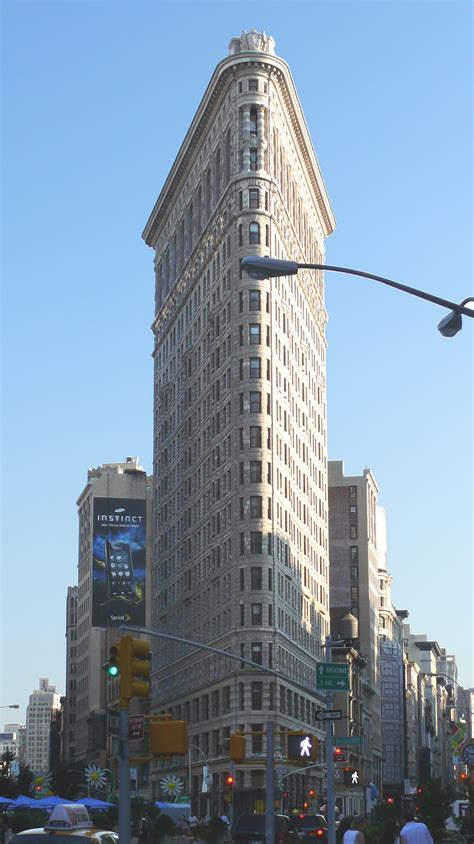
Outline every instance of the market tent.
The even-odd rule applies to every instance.
[[[35,801],[35,803],[41,807],[46,808],[53,807],[57,805],[68,804],[73,802],[72,800],[55,795],[50,795],[52,796],[45,797]]]
[[[93,798],[82,798],[76,802],[78,802],[90,809],[97,808],[106,808],[115,807],[117,804],[112,803]]]
[[[15,803],[14,802],[14,798],[8,798],[1,796],[0,797],[0,804],[5,804],[3,805]]]
[[[25,795],[21,795],[13,801],[11,805],[15,808],[31,808],[44,809],[44,805],[40,805],[40,801],[26,796]]]

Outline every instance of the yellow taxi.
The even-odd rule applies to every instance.
[[[55,807],[47,823],[44,827],[25,830],[13,836],[10,840],[10,844],[118,844],[119,838],[117,832],[98,829],[93,826],[86,808],[83,804],[63,804]]]

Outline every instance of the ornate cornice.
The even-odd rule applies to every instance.
[[[263,53],[248,52],[235,55],[225,59],[217,65],[163,187],[142,234],[147,245],[154,246],[160,222],[166,215],[176,196],[176,187],[184,182],[189,165],[193,158],[195,149],[205,134],[223,97],[224,92],[229,83],[240,69],[247,67],[268,71],[279,84],[291,124],[298,149],[305,164],[314,193],[326,236],[332,233],[336,224],[320,169],[318,165],[304,117],[288,65],[280,58]]]

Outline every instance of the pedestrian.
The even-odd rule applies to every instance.
[[[397,819],[392,817],[386,819],[383,827],[381,835],[380,844],[400,844],[399,839],[400,825]]]
[[[415,816],[413,811],[407,811],[404,818],[405,823],[400,832],[400,840],[401,844],[434,844],[432,837],[427,827],[424,823],[415,820]]]
[[[365,837],[362,831],[362,823],[361,818],[355,817],[352,822],[350,828],[345,831],[343,838],[343,844],[365,844]]]

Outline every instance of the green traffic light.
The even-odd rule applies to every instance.
[[[108,676],[115,678],[115,677],[119,676],[120,672],[119,667],[116,665],[109,665],[107,670]]]

